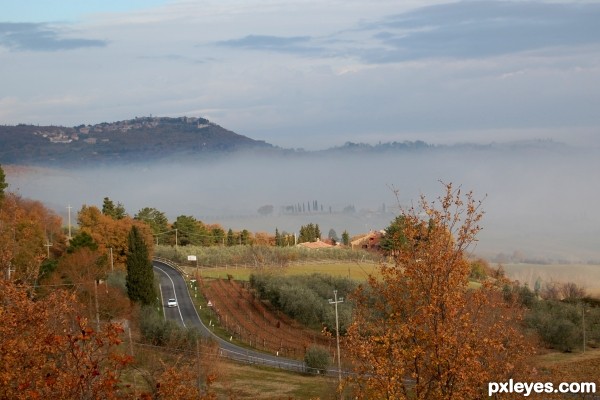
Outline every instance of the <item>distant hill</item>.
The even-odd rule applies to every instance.
[[[347,142],[343,145],[323,150],[317,152],[329,155],[342,154],[362,154],[402,152],[419,152],[435,150],[440,151],[447,150],[494,151],[541,150],[554,150],[565,149],[567,145],[548,139],[535,139],[533,140],[523,140],[498,143],[459,143],[447,145],[433,145],[420,140],[415,141],[391,142],[381,142],[375,145],[364,143]]]
[[[203,159],[239,151],[257,151],[264,155],[304,156],[309,154],[328,156],[359,154],[373,154],[464,150],[473,151],[490,150],[494,151],[543,149],[547,150],[562,148],[562,144],[548,140],[517,141],[508,143],[435,145],[421,141],[387,142],[374,145],[363,143],[347,142],[343,145],[317,151],[283,149],[261,141],[255,140],[228,130],[206,119],[194,117],[137,117],[130,120],[72,127],[52,126],[41,126],[21,124],[14,126],[0,126],[0,164],[43,166],[69,166],[101,164],[128,163],[163,160]]]
[[[85,163],[133,162],[146,160],[170,158],[175,156],[190,157],[202,157],[210,154],[223,153],[248,149],[270,149],[274,147],[263,141],[254,140],[228,130],[203,118],[142,117],[129,120],[72,127],[52,126],[41,126],[21,124],[14,126],[0,126],[0,163],[24,165],[75,165]]]

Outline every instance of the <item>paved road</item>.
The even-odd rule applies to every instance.
[[[203,336],[212,338],[219,344],[221,355],[228,358],[248,363],[266,365],[294,371],[305,371],[305,367],[303,362],[284,358],[260,352],[245,349],[220,338],[217,336],[203,324],[194,306],[191,296],[188,291],[185,280],[178,270],[161,261],[154,260],[153,264],[155,275],[157,275],[160,281],[161,300],[165,311],[165,318],[176,321],[179,324],[188,328],[196,328]],[[178,307],[167,308],[167,300],[174,297],[178,303]]]

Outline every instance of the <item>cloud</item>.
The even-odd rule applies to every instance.
[[[44,23],[5,23],[0,23],[0,46],[4,46],[11,50],[18,51],[28,50],[31,51],[50,51],[69,50],[88,47],[103,47],[107,45],[107,41],[76,38],[64,38],[60,36],[61,30]]]
[[[466,1],[422,7],[408,12],[392,15],[345,30],[336,32],[326,37],[302,36],[288,37],[250,34],[241,38],[217,42],[221,46],[242,49],[291,53],[299,55],[318,55],[328,57],[350,57],[369,63],[380,63],[399,62],[432,58],[481,58],[556,47],[586,45],[600,43],[600,30],[597,22],[600,18],[600,3],[558,3],[495,1],[481,1]]]
[[[195,58],[177,54],[166,54],[162,55],[141,56],[138,58],[145,60],[168,61],[179,62],[183,62],[193,64],[202,64],[208,61],[214,61],[214,58],[207,58],[203,60]]]
[[[272,51],[289,53],[312,54],[319,53],[325,50],[320,46],[315,44],[314,39],[309,36],[304,36],[286,37],[262,35],[249,35],[241,38],[217,42],[216,44],[221,46],[254,50]]]
[[[372,37],[378,45],[365,50],[359,56],[367,62],[379,63],[403,61],[430,58],[479,58],[561,46],[573,46],[600,43],[600,30],[597,23],[600,18],[600,4],[586,3],[548,3],[487,1],[461,2],[425,7],[409,12],[390,16],[361,27],[363,31],[372,33]]]

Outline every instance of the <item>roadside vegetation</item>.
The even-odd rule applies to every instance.
[[[317,273],[321,273],[337,277],[345,277],[359,282],[364,281],[368,278],[369,274],[377,274],[377,264],[372,262],[340,262],[328,260],[317,261],[295,262],[285,267],[267,266],[262,267],[242,266],[214,267],[199,267],[181,266],[184,271],[189,275],[194,277],[197,275],[204,278],[218,278],[227,279],[230,275],[234,280],[245,281],[249,281],[252,274],[258,274],[262,273],[283,275],[287,276],[300,275],[308,275]]]
[[[362,250],[354,250],[347,248],[321,248],[317,250],[291,246],[286,247],[257,245],[209,246],[178,246],[178,247],[159,245],[155,247],[155,256],[166,258],[187,266],[216,267],[227,267],[231,268],[236,266],[261,267],[275,266],[284,267],[296,262],[332,261],[339,262],[348,262],[352,263],[369,261],[376,262],[382,259],[379,254]],[[189,261],[187,256],[195,256],[197,261]]]

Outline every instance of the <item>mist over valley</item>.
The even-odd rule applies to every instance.
[[[400,207],[416,206],[421,193],[431,201],[443,191],[440,182],[451,182],[483,200],[484,220],[475,253],[501,262],[584,263],[600,263],[600,210],[593,206],[600,193],[596,178],[600,165],[596,147],[575,147],[554,142],[518,142],[505,145],[432,147],[409,151],[311,152],[285,152],[266,155],[254,152],[235,152],[211,159],[154,161],[72,168],[8,168],[9,190],[43,202],[67,220],[67,205],[73,206],[72,221],[83,204],[101,206],[104,196],[123,204],[131,216],[144,207],[153,207],[165,213],[171,222],[179,215],[191,215],[206,223],[220,223],[225,229],[259,231],[271,233],[275,231],[298,232],[300,226],[310,222],[319,224],[324,237],[333,228],[339,236],[345,229],[353,236],[373,230],[383,230],[398,213]],[[259,216],[258,208],[272,204],[274,212]]]

